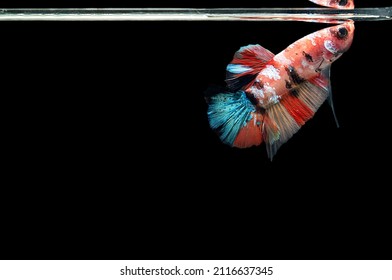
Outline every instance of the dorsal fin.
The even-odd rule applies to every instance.
[[[271,60],[274,56],[274,54],[261,46],[256,44],[257,45],[250,45],[240,48],[235,54],[233,59],[226,69],[226,82],[228,86],[231,90],[236,91],[241,89],[245,89],[255,78],[258,74],[265,66],[267,62]]]

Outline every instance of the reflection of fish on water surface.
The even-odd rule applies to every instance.
[[[240,48],[227,68],[227,74],[226,79],[228,90],[218,92],[208,91],[206,98],[208,105],[208,117],[211,128],[217,132],[224,143],[234,147],[244,148],[265,143],[268,155],[271,160],[279,148],[295,134],[305,122],[311,118],[327,98],[333,110],[330,83],[330,70],[331,64],[350,48],[354,33],[354,23],[350,21],[336,26],[328,27],[308,35],[298,40],[276,55],[259,45],[250,45]]]
[[[354,1],[352,0],[308,0],[310,1],[319,5],[320,5],[332,8],[341,9],[353,9],[354,7]]]

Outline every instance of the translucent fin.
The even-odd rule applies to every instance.
[[[338,128],[340,127],[338,119],[335,110],[333,100],[332,90],[331,83],[331,77],[330,79],[331,73],[331,66],[328,67],[324,69],[323,69],[319,77],[316,78],[312,80],[313,83],[324,88],[326,91],[327,89],[328,95],[327,100],[331,108],[335,122]]]
[[[297,123],[297,124],[301,126],[314,115],[314,112],[307,106],[293,93],[287,93],[281,101],[281,103],[286,109]]]
[[[327,89],[329,94],[327,99],[332,111],[336,124],[338,128],[340,127],[339,123],[335,110],[333,100],[332,90],[331,85],[330,74],[331,76],[331,66],[327,68],[326,68],[322,71],[322,75],[326,80],[328,82]]]
[[[281,103],[277,103],[269,108],[266,112],[265,119],[269,120],[264,123],[264,133],[267,151],[268,156],[271,161],[281,145],[288,141],[292,136],[295,133],[301,128]],[[271,131],[274,134],[270,135]]]
[[[328,91],[323,87],[314,84],[310,82],[304,82],[294,91],[288,93],[277,103],[266,109],[264,117],[265,120],[263,124],[263,134],[266,145],[268,157],[272,160],[278,149],[292,137],[301,127],[307,121],[312,118],[315,113],[328,96]]]
[[[301,86],[296,89],[296,93],[299,99],[310,109],[314,112],[316,112],[324,101],[327,99],[328,95],[329,94],[327,89],[323,87],[318,86],[310,82],[306,82],[302,84],[301,85]]]

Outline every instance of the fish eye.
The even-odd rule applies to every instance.
[[[338,1],[339,6],[346,6],[348,2],[348,0],[342,0]]]
[[[348,32],[346,28],[342,27],[343,28],[339,28],[337,33],[337,37],[340,39],[341,39],[345,38],[348,34]]]

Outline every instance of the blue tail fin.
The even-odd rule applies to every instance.
[[[243,91],[234,92],[226,92],[228,91],[215,94],[207,93],[210,95],[206,97],[208,105],[208,119],[211,128],[217,132],[222,142],[231,146],[244,147],[260,144],[261,142],[261,122],[257,120],[254,114],[256,110],[254,106]],[[239,134],[241,139],[236,139]],[[250,122],[253,118],[255,121]]]

